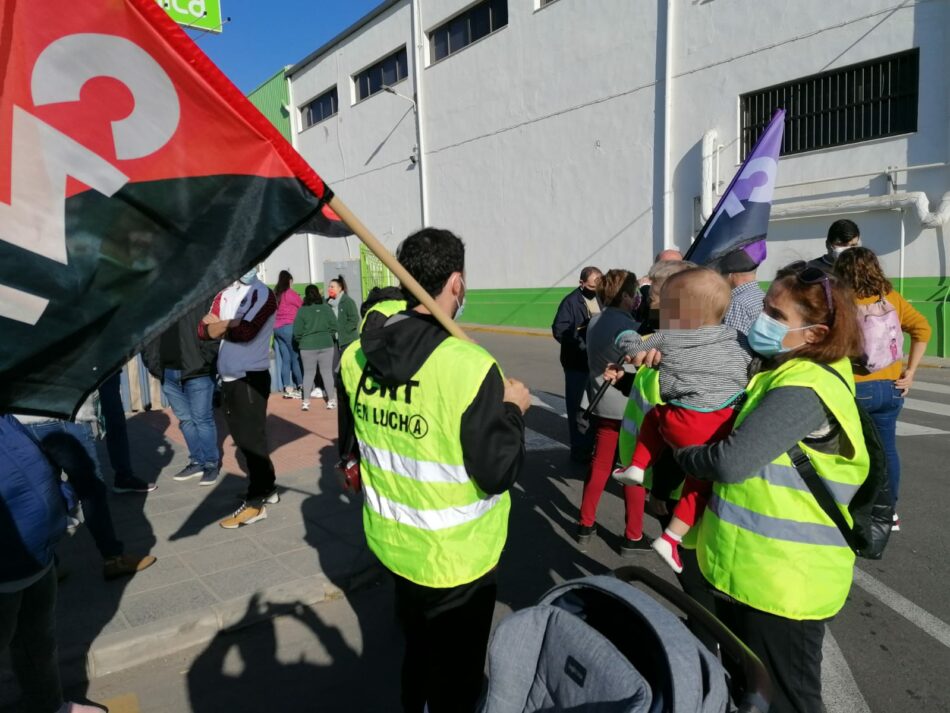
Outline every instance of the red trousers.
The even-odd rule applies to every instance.
[[[680,448],[693,445],[700,445],[724,439],[731,432],[738,413],[734,408],[730,407],[711,412],[697,411],[668,404],[655,407],[646,414],[640,429],[631,464],[644,470],[654,463],[667,447]],[[687,476],[681,498],[672,514],[691,527],[705,507],[713,483]]]
[[[615,459],[621,424],[620,420],[597,418],[596,425],[594,452],[583,491],[580,519],[580,525],[591,526],[595,523],[597,507],[615,464]],[[639,540],[643,535],[643,517],[646,492],[644,488],[639,486],[623,486],[626,516],[625,538]]]

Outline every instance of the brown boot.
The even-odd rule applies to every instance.
[[[134,574],[148,568],[157,561],[155,556],[149,555],[135,555],[125,554],[104,560],[103,569],[103,575],[106,580],[110,580],[120,577]]]

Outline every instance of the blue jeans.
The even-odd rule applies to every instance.
[[[213,411],[214,380],[209,376],[195,377],[181,381],[181,370],[165,368],[162,387],[163,392],[180,423],[180,428],[189,450],[190,462],[206,468],[218,468],[221,458],[217,443],[217,434]]]
[[[123,554],[123,547],[116,536],[109,506],[106,487],[102,477],[91,424],[60,421],[26,424],[49,460],[66,474],[67,479],[79,498],[82,508],[85,522],[100,554],[105,559]]]
[[[300,386],[302,382],[302,370],[299,352],[293,346],[293,324],[288,324],[274,330],[274,339],[279,352],[281,363],[281,385],[285,388],[289,386]]]
[[[876,380],[856,383],[857,400],[869,414],[874,422],[884,447],[892,496],[896,507],[898,499],[901,470],[900,461],[896,441],[896,424],[904,403],[904,399],[895,385],[895,381],[885,380]]]
[[[116,372],[99,387],[100,403],[106,431],[105,438],[108,456],[117,481],[129,480],[133,475],[125,412],[120,393],[121,377],[121,372]]]
[[[572,456],[582,456],[589,457],[593,449],[593,437],[595,429],[591,429],[585,434],[580,433],[577,424],[577,417],[581,402],[586,389],[589,376],[587,372],[572,370],[565,370],[565,400]]]

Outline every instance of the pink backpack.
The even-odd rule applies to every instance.
[[[863,337],[864,355],[859,363],[871,374],[903,359],[903,336],[899,316],[894,306],[883,297],[873,304],[857,306],[859,323]]]

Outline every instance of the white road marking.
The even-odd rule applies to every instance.
[[[950,405],[910,398],[905,398],[904,403],[904,408],[942,416],[950,416]]]
[[[537,394],[531,393],[531,401],[532,405],[554,413],[560,417],[565,419],[567,418],[565,401],[562,397],[548,393],[544,393],[542,397]]]
[[[854,571],[854,582],[860,587],[897,613],[912,623],[946,647],[950,649],[950,625],[915,604],[868,573],[856,567]]]
[[[550,438],[530,428],[525,428],[525,440],[526,450],[530,452],[560,450],[568,450],[567,446],[560,442]]]
[[[830,629],[826,627],[822,650],[822,697],[827,713],[870,713],[870,709],[857,684],[850,668]]]
[[[950,431],[947,431],[934,428],[907,423],[899,420],[896,425],[896,436],[915,436],[942,435],[950,433]]]
[[[911,392],[918,391],[924,391],[934,393],[950,395],[950,386],[928,382],[914,381]]]

